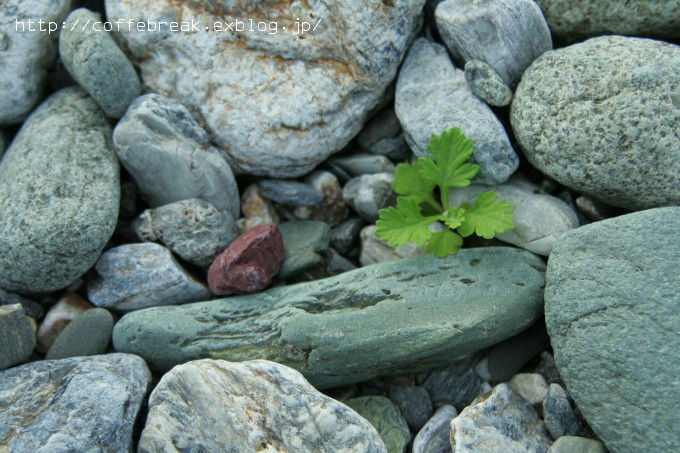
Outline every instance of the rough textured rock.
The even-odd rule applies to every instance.
[[[512,379],[508,382],[508,386],[528,402],[533,405],[537,405],[544,401],[548,393],[549,389],[548,385],[544,377],[536,373],[519,373],[512,377]]]
[[[490,65],[479,60],[470,60],[465,65],[465,77],[473,94],[481,99],[490,105],[500,107],[509,105],[514,94],[510,88],[495,71]]]
[[[285,255],[281,234],[277,226],[272,224],[265,224],[253,228],[247,231],[234,240],[227,249],[215,259],[208,272],[208,283],[211,291],[217,295],[245,294],[257,292],[267,287],[279,270],[284,259]]]
[[[408,444],[412,438],[408,426],[399,409],[394,403],[384,396],[364,396],[347,400],[346,404],[369,422],[376,429],[382,440],[388,453],[404,453]]]
[[[61,24],[71,8],[71,0],[6,0],[0,6],[0,58],[3,64],[0,68],[0,126],[16,123],[20,122],[32,109],[39,100],[43,90],[47,73],[53,64],[57,54],[57,33],[39,32],[39,20]],[[42,23],[43,30],[47,27],[47,23]],[[15,25],[15,20],[21,21]],[[32,20],[32,25],[27,21]]]
[[[101,22],[101,16],[85,8],[80,8],[70,13],[64,23],[59,36],[59,51],[63,64],[73,78],[100,106],[112,118],[122,117],[130,103],[141,94],[141,84],[134,68],[126,56],[117,45],[110,33],[92,26],[83,26],[87,24]]]
[[[37,334],[37,343],[38,349],[42,352],[46,352],[52,345],[54,341],[63,329],[73,320],[85,311],[95,307],[76,293],[69,293],[63,297],[55,304],[51,307],[40,324]]]
[[[432,417],[416,435],[413,444],[412,453],[451,453],[450,436],[450,426],[452,419],[458,415],[455,407],[448,405],[444,405],[438,409]]]
[[[480,166],[480,171],[473,181],[484,184],[498,184],[506,181],[518,167],[519,162],[502,125],[487,105],[473,94],[468,85],[463,71],[454,67],[444,47],[421,38],[413,44],[398,76],[395,103],[395,110],[404,130],[404,135],[410,147],[417,156],[428,156],[427,146],[433,134],[437,135],[456,126],[474,142],[474,151],[470,161]]]
[[[144,32],[122,32],[122,39],[140,66],[145,85],[155,92],[174,96],[199,112],[215,141],[227,152],[232,167],[240,172],[278,177],[298,177],[308,172],[334,152],[340,150],[358,133],[370,110],[378,104],[383,93],[394,77],[405,50],[420,26],[424,0],[408,0],[386,4],[378,0],[360,1],[352,0],[281,3],[257,1],[247,4],[201,0],[180,4],[170,0],[142,3],[125,0],[107,0],[108,20],[143,18],[153,21],[192,20],[200,22],[200,33]],[[226,17],[236,30],[238,19],[246,30],[232,32],[203,30],[217,22],[224,25]],[[257,21],[278,27],[275,34],[271,29],[263,32],[249,31],[249,18],[257,28]],[[316,30],[296,35],[302,21]]]
[[[507,453],[545,453],[550,446],[552,442],[544,423],[539,419],[534,409],[528,403],[505,384],[499,384],[489,393],[478,398],[469,406],[464,409],[451,423],[451,430],[450,439],[453,452],[490,453],[502,452]]]
[[[120,187],[118,162],[111,146],[111,129],[105,116],[94,101],[79,88],[67,88],[54,94],[33,112],[21,128],[0,164],[0,243],[0,287],[17,292],[32,293],[61,289],[85,273],[96,261],[115,228],[119,207]]]
[[[65,451],[81,453],[117,451],[123,452],[132,451],[132,435],[134,423],[151,379],[151,375],[144,361],[137,356],[126,354],[110,354],[101,356],[74,358],[56,361],[38,361],[0,372],[0,444],[12,451],[22,452],[35,451]]]
[[[47,353],[45,359],[48,360],[54,360],[82,356],[88,356],[102,354],[105,352],[110,342],[114,321],[113,316],[106,310],[102,308],[95,308],[84,312],[66,326],[55,340],[52,346]]]
[[[31,355],[36,343],[36,336],[32,325],[25,313],[22,305],[18,304],[0,306],[0,370],[6,369],[24,361]]]
[[[353,155],[331,159],[330,162],[336,165],[346,172],[351,176],[359,176],[367,174],[386,173],[394,173],[395,166],[386,156],[378,155],[359,153]]]
[[[346,406],[318,392],[296,371],[276,363],[261,360],[235,363],[218,360],[200,360],[177,366],[163,377],[151,395],[149,403],[149,413],[139,446],[139,453],[183,450],[236,452],[257,451],[316,453],[356,452],[381,453],[387,452],[378,434],[370,424]]]
[[[349,211],[347,206],[343,198],[342,188],[336,176],[329,172],[325,171],[319,171],[313,173],[306,178],[306,182],[323,194],[323,200],[314,206],[306,207],[296,207],[294,213],[297,218],[305,220],[316,220],[325,222],[332,228],[339,225],[348,217]]]
[[[433,408],[432,401],[428,392],[424,387],[409,385],[392,385],[389,390],[389,397],[399,408],[409,426],[416,432],[421,429],[433,414]]]
[[[554,37],[562,41],[573,42],[597,35],[623,35],[652,37],[675,40],[680,39],[680,1],[676,0],[659,1],[655,0],[639,0],[632,2],[624,0],[535,0],[541,8]]]
[[[446,0],[438,5],[435,13],[437,28],[451,53],[461,66],[473,59],[480,60],[490,65],[508,86],[516,86],[525,70],[539,55],[552,49],[552,44],[550,31],[541,11],[533,0]]]
[[[172,305],[211,299],[211,295],[206,287],[181,267],[168,249],[156,243],[135,243],[122,245],[109,250],[102,255],[95,267],[97,276],[87,284],[88,299],[95,305],[120,311],[127,311],[163,305]]]
[[[564,436],[557,439],[548,450],[547,453],[607,453],[604,443],[594,440],[580,437]]]
[[[492,188],[496,194],[497,200],[504,200],[513,205],[512,216],[516,227],[512,230],[498,234],[494,237],[501,240],[518,246],[537,254],[548,256],[554,243],[561,235],[570,230],[578,227],[579,223],[578,218],[574,210],[563,201],[542,191],[539,187],[520,177],[515,176],[507,182]],[[473,203],[479,193],[490,190],[488,186],[474,184],[466,187],[451,189],[449,197],[451,206],[460,206],[463,202]]]
[[[461,250],[457,255],[442,259],[429,256],[369,266],[321,280],[270,289],[262,293],[176,307],[162,307],[127,314],[114,327],[113,343],[116,350],[139,353],[156,369],[167,370],[176,364],[203,357],[221,358],[235,361],[265,358],[299,369],[316,387],[323,388],[363,381],[375,376],[398,373],[402,368],[426,369],[444,364],[512,336],[525,328],[542,313],[543,262],[536,256],[516,248],[487,248]]]
[[[259,191],[262,196],[272,201],[283,204],[295,206],[313,206],[319,204],[323,199],[323,194],[311,185],[297,181],[283,180],[270,180],[261,180],[258,184]]]
[[[435,406],[451,405],[461,409],[469,405],[472,400],[479,394],[482,382],[475,372],[474,368],[476,363],[480,360],[479,355],[473,355],[469,357],[450,363],[443,367],[437,368],[429,372],[427,378],[423,381],[422,386],[427,389]]]
[[[135,221],[133,225],[135,232],[140,240],[159,242],[186,261],[200,267],[205,268],[209,267],[218,255],[223,252],[238,235],[237,223],[229,211],[220,212],[211,204],[203,200],[197,199],[189,199],[162,206],[158,208],[145,210]]]
[[[346,183],[343,189],[343,197],[346,203],[354,209],[362,218],[368,222],[375,222],[379,217],[379,210],[396,204],[397,195],[393,190],[391,185],[394,178],[393,173],[377,173],[355,177]]]
[[[185,106],[174,100],[155,94],[147,94],[136,99],[114,129],[113,139],[120,161],[134,179],[143,198],[153,207],[193,198],[199,198],[211,203],[220,211],[227,211],[236,219],[239,215],[239,198],[238,189],[231,169],[221,152],[212,146],[208,135]],[[150,173],[149,168],[155,169]]]
[[[511,109],[511,123],[517,139],[529,160],[535,167],[564,185],[604,203],[635,210],[680,203],[680,131],[677,126],[680,119],[680,47],[667,43],[645,39],[609,36],[591,39],[585,42],[544,54],[528,69],[515,93]]]
[[[296,221],[284,222],[279,227],[285,253],[285,257],[278,272],[277,277],[283,279],[290,278],[311,267],[317,266],[323,261],[323,257],[319,254],[324,252],[328,249],[330,241],[330,229],[328,225],[322,222],[316,221],[302,221]]]
[[[554,439],[564,436],[577,436],[580,432],[580,427],[572,409],[564,389],[559,384],[550,384],[549,390],[543,404],[543,417],[547,428]]]
[[[557,243],[549,259],[546,292],[546,322],[555,354],[555,361],[572,397],[590,425],[610,450],[623,453],[645,451],[673,451],[680,443],[677,430],[671,427],[680,426],[680,383],[677,379],[677,365],[680,361],[680,317],[677,308],[680,303],[680,282],[677,278],[677,258],[680,254],[680,206],[643,211],[591,224],[569,232]]]
[[[44,308],[39,304],[30,299],[25,298],[13,293],[0,288],[0,306],[18,304],[22,305],[27,316],[37,319],[43,318]]]

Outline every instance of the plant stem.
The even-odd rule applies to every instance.
[[[442,212],[448,209],[449,207],[449,191],[450,187],[445,185],[440,185],[439,187],[440,191],[440,195],[442,202],[443,207],[443,211]]]

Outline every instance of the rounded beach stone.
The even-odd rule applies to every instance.
[[[635,210],[680,203],[680,115],[680,46],[647,39],[605,36],[546,53],[534,62],[524,75],[515,93],[511,108],[511,123],[517,139],[529,160],[535,167],[564,185],[604,203]]]
[[[465,65],[465,77],[473,93],[488,104],[494,106],[501,107],[509,105],[513,97],[513,93],[509,86],[505,83],[490,65],[479,60],[470,60]]]
[[[97,104],[84,92],[77,88],[67,88],[54,94],[35,110],[21,128],[0,164],[0,251],[0,287],[17,292],[32,293],[57,290],[65,287],[92,267],[114,231],[119,208],[120,186],[118,161],[111,145],[111,128],[106,117]]]
[[[106,309],[100,308],[94,308],[84,312],[67,325],[55,340],[45,357],[46,360],[53,360],[73,357],[103,354],[106,350],[110,342],[114,321],[113,316]]]
[[[41,352],[45,352],[50,349],[54,341],[67,325],[85,311],[95,308],[92,304],[75,293],[69,293],[63,297],[55,304],[51,307],[40,324],[37,334],[38,350]]]
[[[296,181],[284,180],[273,180],[263,180],[258,183],[259,192],[264,197],[278,203],[295,206],[311,206],[316,205],[323,200],[323,194],[312,185]]]
[[[412,453],[451,453],[450,438],[450,422],[458,415],[455,407],[448,405],[444,405],[438,409],[417,434],[414,439],[413,444]]]
[[[35,332],[27,316],[26,316],[22,305],[18,304],[0,306],[0,370],[11,367],[27,359],[32,353],[36,343],[36,337]]]
[[[388,453],[404,453],[411,439],[411,434],[406,421],[402,415],[398,407],[389,399],[383,396],[364,396],[347,400],[346,404],[374,426],[383,441]]]
[[[85,8],[80,8],[71,12],[64,23],[59,36],[59,50],[62,62],[75,81],[97,102],[107,115],[113,118],[121,118],[132,100],[141,94],[141,84],[134,67],[113,39],[110,33],[102,29],[96,30],[95,26],[79,27],[78,24],[101,23],[102,19],[99,15]]]

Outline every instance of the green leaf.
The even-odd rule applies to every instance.
[[[433,254],[438,257],[442,257],[457,253],[459,248],[463,244],[463,239],[456,233],[450,230],[445,230],[441,232],[432,233],[432,237],[425,247],[425,252]]]
[[[499,201],[494,203],[496,196],[495,192],[491,191],[487,191],[479,194],[475,202],[471,207],[465,204],[461,206],[465,211],[464,219],[461,226],[457,227],[457,232],[464,237],[470,236],[473,232],[486,239],[491,239],[498,233],[513,229],[515,226],[510,212],[514,207],[505,201]]]
[[[395,178],[392,185],[396,193],[414,198],[419,202],[426,202],[439,209],[441,208],[434,198],[433,191],[436,184],[421,177],[417,163],[409,164],[405,163],[401,163],[396,166],[395,174]]]
[[[428,229],[429,224],[437,220],[437,216],[432,216],[426,217],[421,214],[419,204],[416,199],[407,197],[400,197],[397,201],[397,208],[392,207],[385,209],[381,209],[379,212],[380,219],[376,222],[377,226],[376,235],[392,247],[404,245],[410,241],[417,246],[421,246],[431,238],[432,234]]]
[[[434,159],[427,157],[422,157],[418,159],[420,174],[424,179],[433,182],[441,187],[464,187],[470,184],[470,180],[479,172],[479,166],[466,162],[473,153],[473,145],[472,140],[465,137],[457,127],[450,130],[445,131],[439,136],[432,135],[428,148]]]
[[[439,220],[441,220],[448,228],[455,229],[461,225],[465,219],[465,209],[463,208],[449,207],[444,213],[439,216]]]

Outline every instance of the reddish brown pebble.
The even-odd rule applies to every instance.
[[[226,250],[215,259],[208,272],[208,284],[211,292],[217,295],[248,294],[257,292],[267,287],[279,270],[285,256],[281,235],[278,227],[273,224],[265,224],[249,229],[233,241]]]

